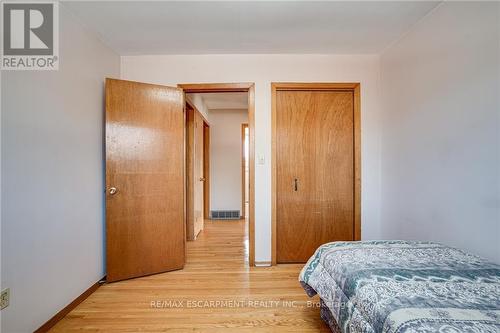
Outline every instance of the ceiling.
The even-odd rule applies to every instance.
[[[62,4],[80,18],[85,26],[97,33],[106,44],[121,55],[165,54],[265,54],[280,53],[361,54],[379,54],[436,6],[440,2],[416,1],[369,1],[365,2],[347,1],[310,2],[304,1],[202,1],[198,2],[186,1],[69,1]]]
[[[208,110],[214,110],[233,109],[231,110],[240,109],[248,109],[248,92],[227,92],[225,93],[210,93],[190,94],[187,95],[201,95],[204,103]]]

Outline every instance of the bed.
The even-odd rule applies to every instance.
[[[500,266],[481,258],[458,249],[431,242],[387,241],[363,241],[359,242],[332,242],[319,247],[300,273],[299,280],[306,292],[311,297],[318,294],[320,298],[320,316],[330,327],[333,332],[395,332],[441,332],[445,333],[464,332],[500,332]]]

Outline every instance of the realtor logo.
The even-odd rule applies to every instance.
[[[0,68],[3,70],[58,70],[58,6],[57,2],[2,2],[2,38],[3,36]]]

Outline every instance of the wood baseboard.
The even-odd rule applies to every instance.
[[[47,332],[54,326],[70,312],[75,308],[99,288],[102,283],[104,283],[100,281],[105,281],[106,277],[104,277],[86,290],[74,300],[51,318],[45,323],[41,327],[34,331],[34,333],[43,333]]]

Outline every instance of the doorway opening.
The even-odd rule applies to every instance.
[[[253,155],[254,84],[239,83],[235,84],[179,84],[185,93],[186,109],[186,240],[191,241],[187,245],[187,260],[189,264],[191,250],[197,254],[204,251],[210,258],[221,257],[228,254],[241,256],[244,264],[254,266],[253,174],[254,176]]]

